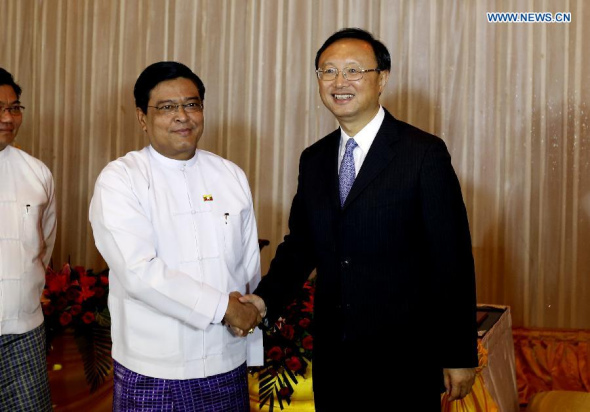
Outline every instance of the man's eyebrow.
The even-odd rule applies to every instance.
[[[17,99],[17,100],[10,102],[7,104],[9,106],[16,105],[14,104],[19,105],[21,104],[21,101]],[[0,103],[1,105],[1,101]]]
[[[347,60],[346,62],[345,60],[343,67],[347,67],[351,65],[354,65],[363,66],[359,61],[355,60]],[[320,66],[318,67],[324,67],[328,66],[337,67],[336,63],[331,61],[326,61]]]
[[[155,101],[155,105],[168,104],[178,104],[178,101],[176,100],[170,99],[166,99],[164,100],[160,100],[156,102]],[[200,102],[201,100],[199,96],[196,96],[192,97],[188,97],[183,99],[182,101],[184,102],[192,100],[196,100]]]

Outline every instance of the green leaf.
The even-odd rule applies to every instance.
[[[96,322],[101,326],[110,328],[111,324],[111,318],[110,313],[108,307],[105,307],[101,312],[97,312],[95,315],[96,318]]]
[[[296,386],[298,383],[298,382],[295,375],[292,371],[287,368],[285,368],[283,373],[283,377],[287,383],[288,381],[287,377],[286,374],[287,374],[291,379]],[[290,384],[288,385],[293,389]],[[286,373],[285,375],[285,371]]]
[[[113,368],[111,356],[111,347],[112,345],[110,333],[110,327],[101,326],[97,323],[93,323],[90,329],[84,328],[83,332],[75,331],[75,340],[82,357],[85,375],[87,382],[90,386],[90,393],[94,393],[105,380],[108,375],[112,373]]]

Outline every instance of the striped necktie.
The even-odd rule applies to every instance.
[[[355,166],[354,162],[353,151],[358,145],[354,139],[352,137],[347,141],[346,146],[345,153],[340,166],[339,177],[339,182],[340,196],[341,205],[342,207],[347,197],[354,182],[356,174],[355,173]]]

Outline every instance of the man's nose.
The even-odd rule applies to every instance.
[[[348,80],[345,77],[343,69],[342,71],[338,71],[338,72],[334,81],[337,87],[344,84],[348,84]]]
[[[185,121],[188,119],[188,115],[184,107],[185,106],[179,105],[177,110],[175,114],[175,120],[184,121]]]

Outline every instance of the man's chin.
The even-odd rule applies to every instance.
[[[334,116],[340,121],[343,120],[350,121],[354,119],[357,115],[357,111],[355,110],[351,107],[347,107],[337,106],[339,107],[332,108],[331,111]]]
[[[2,136],[2,133],[0,133],[0,151],[3,150],[14,141],[14,137],[12,136],[9,138],[5,138],[5,136]]]

